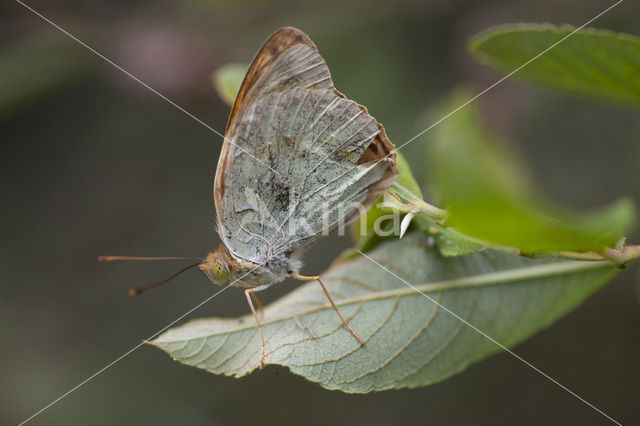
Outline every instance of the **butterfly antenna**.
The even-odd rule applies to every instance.
[[[163,280],[146,286],[130,289],[128,293],[130,297],[136,296],[150,289],[157,287],[170,281],[189,269],[195,267],[206,259],[195,257],[145,257],[123,256],[99,256],[97,260],[101,262],[122,261],[120,260],[131,261],[152,261],[175,260],[195,260],[199,261],[182,269],[168,278]]]
[[[125,260],[134,261],[150,261],[173,260],[195,260],[204,261],[204,259],[196,257],[145,257],[123,256],[98,256],[97,260],[100,262],[105,262]]]
[[[184,268],[167,278],[163,280],[144,286],[131,289],[128,292],[129,296],[133,297],[153,288],[160,286],[172,280],[184,272],[198,265],[202,262],[198,262]]]

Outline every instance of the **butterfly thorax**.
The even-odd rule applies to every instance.
[[[285,254],[270,256],[267,261],[259,264],[237,258],[232,255],[224,244],[221,244],[216,251],[208,253],[204,261],[199,265],[199,269],[214,283],[221,286],[231,285],[235,287],[251,288],[267,284],[271,284],[282,281],[291,273],[298,273],[299,267],[299,261]]]

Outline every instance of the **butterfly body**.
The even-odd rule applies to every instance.
[[[298,274],[301,264],[296,255],[288,256],[284,253],[270,257],[264,264],[259,264],[232,257],[226,246],[222,243],[217,250],[208,254],[203,262],[199,264],[199,269],[214,283],[221,286],[229,285],[246,289],[273,284],[282,281],[292,274]]]

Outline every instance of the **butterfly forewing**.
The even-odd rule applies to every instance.
[[[320,89],[333,87],[329,69],[313,43],[305,34],[294,28],[287,27],[278,31],[269,38],[255,56],[248,70],[234,102],[227,126],[227,133],[237,122],[236,117],[257,99],[273,91],[277,91],[295,87]]]

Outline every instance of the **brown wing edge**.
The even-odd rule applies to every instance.
[[[252,60],[238,92],[229,116],[226,129],[228,131],[237,113],[246,108],[243,101],[256,81],[264,74],[269,67],[280,55],[291,47],[298,44],[303,44],[309,46],[316,52],[318,52],[317,48],[310,38],[303,32],[293,27],[283,27],[271,35],[263,44]]]
[[[376,202],[381,194],[392,184],[398,175],[399,171],[397,166],[396,155],[393,151],[394,147],[393,143],[387,137],[384,127],[376,120],[376,124],[380,130],[380,132],[367,148],[356,164],[365,164],[375,162],[380,162],[386,165],[386,169],[380,180],[370,185],[367,189],[368,193],[363,203],[365,210],[369,210]],[[349,224],[358,218],[360,211],[357,211],[345,220],[345,224]],[[366,107],[359,105],[366,113],[368,113]]]

